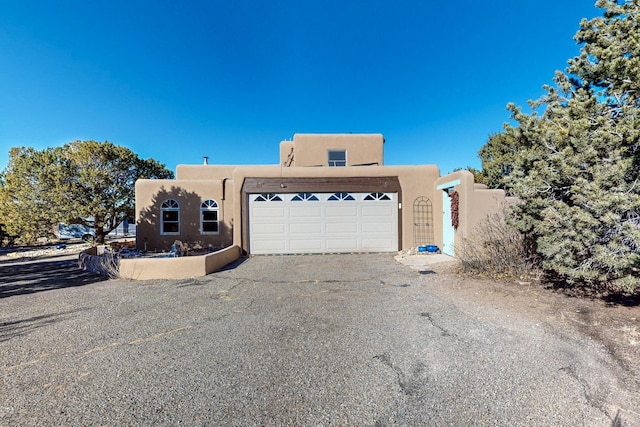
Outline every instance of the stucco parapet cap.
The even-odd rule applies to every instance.
[[[297,136],[304,137],[315,137],[319,136],[334,137],[338,136],[343,137],[349,137],[378,136],[383,137],[383,133],[293,133],[294,140]]]

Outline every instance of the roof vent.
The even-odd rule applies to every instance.
[[[209,157],[208,156],[204,156],[203,159],[203,163],[204,165],[208,165],[209,164],[208,161]]]

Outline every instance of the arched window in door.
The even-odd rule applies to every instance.
[[[431,245],[435,244],[434,238],[433,213],[432,203],[428,197],[421,196],[415,199],[413,207],[413,217],[414,225],[413,229],[414,243],[414,247],[426,245]]]

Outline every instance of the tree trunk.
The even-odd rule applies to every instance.
[[[95,228],[95,243],[98,244],[104,244],[106,236],[106,234],[102,227],[99,227]]]

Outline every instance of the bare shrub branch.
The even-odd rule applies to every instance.
[[[527,246],[524,235],[510,224],[509,218],[511,213],[509,207],[505,205],[501,210],[496,213],[488,215],[472,232],[467,238],[457,245],[456,252],[464,272],[492,277],[532,277],[538,275],[536,265]]]

